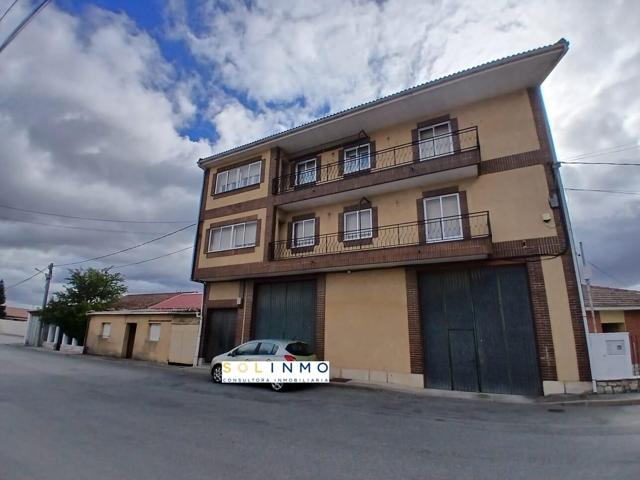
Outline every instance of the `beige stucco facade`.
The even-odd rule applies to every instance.
[[[495,242],[554,236],[558,234],[548,199],[548,190],[544,169],[540,165],[469,178],[458,182],[424,186],[396,191],[381,195],[370,196],[366,197],[378,210],[378,226],[382,226],[408,222],[417,222],[419,218],[417,202],[423,197],[423,192],[443,189],[454,186],[466,193],[469,213],[489,211],[491,225],[492,237]],[[315,207],[311,210],[320,220],[320,235],[337,233],[339,229],[339,216],[345,207],[357,204],[357,199],[343,202]],[[278,218],[278,239],[282,240],[287,238],[287,224],[295,217],[307,211],[281,212]],[[544,214],[548,215],[549,221],[543,219]]]
[[[230,281],[228,282],[217,282],[209,284],[208,299],[212,301],[221,300],[234,300],[241,296],[241,286],[240,282],[236,281]]]
[[[403,268],[383,270],[375,270],[360,272],[327,274],[326,279],[325,335],[325,358],[331,362],[332,367],[403,373],[410,373],[409,356],[409,338],[407,324],[407,298],[405,284],[405,272]]]
[[[106,356],[125,357],[127,344],[127,324],[136,324],[136,330],[132,355],[133,359],[144,360],[165,363],[179,363],[192,364],[197,340],[198,328],[198,319],[195,313],[185,315],[173,313],[163,314],[151,314],[129,313],[116,314],[112,313],[90,313],[85,343],[87,353]],[[157,341],[150,341],[150,324],[160,324],[160,335]],[[102,336],[104,322],[110,324],[110,335],[106,338]]]
[[[381,150],[412,142],[411,131],[416,128],[417,123],[446,115],[457,120],[459,130],[477,126],[481,146],[482,160],[486,160],[536,150],[540,148],[533,115],[527,91],[523,90],[509,94],[484,100],[448,111],[444,111],[417,118],[410,122],[405,122],[382,130],[369,133],[371,140],[376,142],[376,150]],[[338,161],[338,148],[320,153],[320,163],[324,165]]]
[[[237,160],[234,164],[254,159],[262,158],[263,167],[262,183],[261,181],[259,188],[237,193],[232,195],[218,196],[213,196],[212,193],[215,188],[215,179],[217,171],[229,166],[226,164],[221,164],[208,170],[208,191],[206,192],[206,209],[212,209],[232,205],[239,202],[244,202],[267,197],[268,191],[268,182],[265,181],[266,174],[269,170],[271,159],[271,154],[268,150],[257,156],[251,156],[238,162]]]
[[[566,281],[561,258],[553,258],[542,261],[542,266],[552,331],[558,381],[565,382],[579,382],[579,377],[574,335],[571,323],[571,316],[566,286]],[[543,356],[546,352],[539,352]]]
[[[335,147],[339,142],[298,150],[309,155],[283,151],[281,156],[271,158],[273,150],[262,152],[265,171],[273,170],[274,176],[292,174],[294,161],[318,158],[315,185],[292,186],[290,178],[283,189],[269,197],[269,182],[279,178],[265,178],[259,188],[214,198],[210,193],[217,167],[208,169],[210,183],[204,210],[251,202],[246,209],[227,208],[203,218],[200,245],[207,242],[207,231],[211,225],[255,215],[263,222],[257,247],[252,251],[209,256],[199,247],[196,269],[203,269],[203,280],[243,278],[237,281],[218,281],[207,284],[209,308],[214,310],[216,301],[244,298],[246,285],[264,282],[315,278],[323,286],[321,313],[323,323],[323,357],[331,362],[333,375],[373,382],[387,382],[418,386],[428,384],[423,366],[416,367],[416,356],[424,360],[424,343],[415,341],[424,327],[410,322],[417,314],[419,300],[411,296],[407,278],[420,272],[439,268],[429,264],[442,263],[445,269],[498,267],[517,263],[527,275],[529,291],[520,290],[517,296],[527,294],[531,305],[541,388],[546,393],[575,392],[588,388],[588,362],[585,370],[581,334],[574,317],[578,300],[568,284],[575,281],[566,262],[568,249],[556,254],[553,249],[566,244],[562,213],[554,197],[557,187],[550,164],[550,143],[540,127],[544,120],[533,91],[525,89],[427,115],[383,129],[367,131],[366,143],[375,142],[375,162],[381,162],[385,150],[404,145],[399,161],[404,176],[382,175],[387,166],[370,163],[374,181],[358,183],[349,179],[371,173],[364,169],[349,178],[342,170],[335,178],[341,151],[352,144],[344,140],[342,147]],[[459,192],[461,214],[466,218],[468,231],[470,219],[463,215],[487,212],[490,225],[486,233],[458,235],[459,245],[486,242],[491,248],[437,258],[395,256],[388,248],[424,245],[454,243],[450,236],[437,243],[420,238],[423,198]],[[466,137],[457,140],[462,148],[435,157],[458,156],[457,161],[473,149],[470,163],[446,164],[442,170],[404,167],[420,160],[409,145],[419,124],[439,118],[453,120],[452,128],[477,130],[479,143],[464,151]],[[340,236],[341,216],[346,209],[359,204],[375,207],[373,236],[356,246],[373,245],[377,253],[350,265],[330,257],[324,264],[322,255],[345,258],[347,251],[357,251]],[[319,241],[295,250],[289,243],[275,245],[285,254],[264,255],[269,241],[290,240],[292,224],[297,218],[319,218]],[[416,224],[415,240],[406,235],[397,245],[375,244],[381,228],[401,224]],[[246,340],[254,334],[251,325],[256,315],[249,295],[237,307],[243,309],[236,339]],[[345,180],[347,187],[331,189],[326,184]],[[298,269],[279,268],[286,263],[305,266]],[[233,265],[243,266],[241,275],[233,272]],[[356,132],[344,132],[344,138],[353,138]],[[264,209],[257,201],[264,197]]]
[[[199,264],[201,268],[242,264],[262,261],[265,247],[264,243],[266,216],[266,209],[259,209],[245,212],[241,215],[230,215],[210,220],[205,221],[203,225],[203,242],[207,246],[208,238],[208,232],[211,225],[216,223],[229,221],[238,218],[257,216],[261,223],[259,244],[255,246],[252,252],[232,255],[222,255],[209,258],[202,247],[198,253],[199,257]]]

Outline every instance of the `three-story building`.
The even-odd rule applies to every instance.
[[[192,279],[205,283],[205,307],[199,357],[207,362],[215,355],[251,338],[297,338],[311,343],[319,357],[331,361],[333,376],[376,382],[386,382],[433,388],[501,393],[534,394],[589,390],[590,372],[581,305],[573,261],[567,217],[559,187],[552,142],[540,92],[540,85],[566,52],[569,45],[564,41],[489,63],[373,101],[200,160],[204,178]]]

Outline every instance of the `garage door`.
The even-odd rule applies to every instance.
[[[215,356],[228,351],[235,346],[236,322],[238,309],[209,309],[207,312],[207,319],[205,333],[204,356],[207,363]]]
[[[540,394],[540,387],[535,336],[530,301],[526,267],[519,265],[420,274],[419,286],[424,343],[424,355],[427,387],[434,388],[495,393],[526,394]]]
[[[258,284],[256,294],[253,338],[297,339],[305,341],[313,346],[315,338],[315,320],[316,286],[315,280],[308,280],[304,281],[278,282]]]

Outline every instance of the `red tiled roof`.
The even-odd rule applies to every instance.
[[[171,292],[169,293],[160,293],[138,294],[129,294],[125,295],[113,306],[112,310],[133,310],[146,309],[153,305],[173,297],[179,294],[179,292]]]
[[[599,308],[640,308],[640,291],[598,286],[591,286],[591,294],[595,311]],[[589,308],[589,301],[586,286],[583,285],[583,293],[586,307]]]
[[[6,317],[16,320],[26,321],[28,317],[29,310],[27,309],[15,307],[7,306],[5,307],[6,313]]]
[[[202,293],[196,292],[190,292],[178,294],[168,299],[162,301],[154,305],[152,305],[148,308],[155,310],[199,310],[202,305]]]

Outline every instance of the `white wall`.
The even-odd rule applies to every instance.
[[[27,325],[27,321],[17,321],[4,319],[0,319],[0,334],[9,335],[24,336],[26,332]]]

